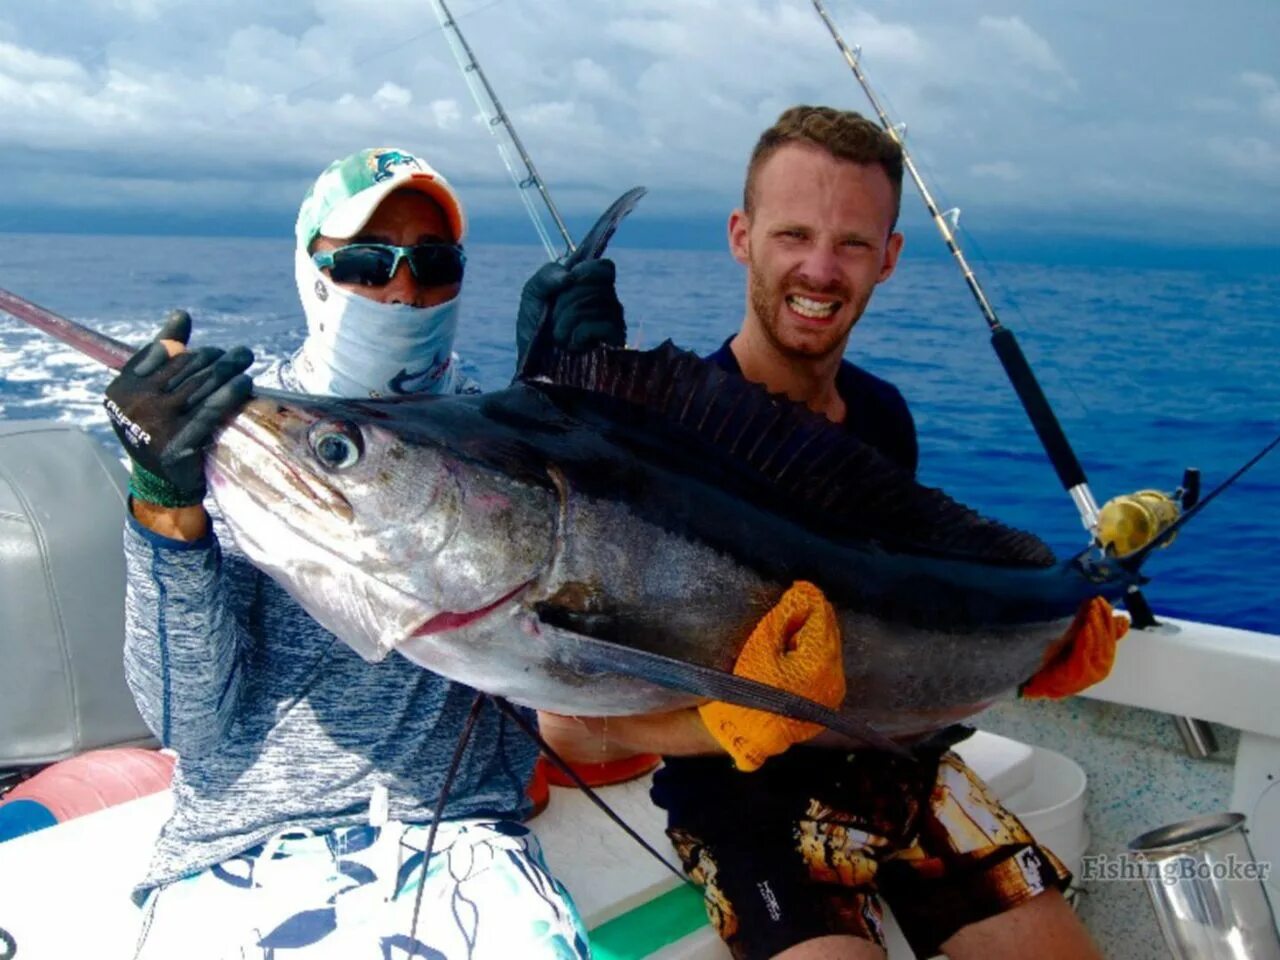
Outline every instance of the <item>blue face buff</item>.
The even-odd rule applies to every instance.
[[[309,332],[292,365],[301,386],[310,393],[356,398],[452,392],[454,378],[452,351],[457,325],[460,296],[437,306],[424,308],[407,305],[380,303],[338,286],[322,273],[305,250],[295,251],[295,276]]]

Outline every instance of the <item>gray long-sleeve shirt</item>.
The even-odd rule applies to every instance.
[[[212,531],[198,542],[184,543],[157,535],[129,517],[124,535],[127,571],[125,674],[145,720],[160,740],[180,754],[173,781],[175,812],[160,834],[151,867],[138,892],[215,864],[290,827],[318,829],[367,822],[371,795],[377,785],[388,789],[391,817],[409,822],[428,820],[474,696],[472,690],[439,677],[394,654],[371,665],[313,620],[283,589],[251,565],[234,546],[215,515]],[[486,703],[443,812],[448,819],[482,815],[521,817],[529,812],[525,790],[537,752],[522,732]],[[258,381],[282,385],[275,369]]]

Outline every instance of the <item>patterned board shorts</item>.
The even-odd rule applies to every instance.
[[[872,751],[845,752],[796,747],[751,774],[740,773],[721,757],[673,758],[655,777],[652,795],[669,813],[669,835],[689,876],[702,887],[710,920],[738,960],[764,959],[806,940],[840,933],[884,945],[881,898],[888,903],[916,955],[929,958],[940,952],[940,945],[964,926],[1001,913],[1049,889],[1066,889],[1071,875],[1053,853],[1038,844],[955,753],[946,750],[919,762]]]
[[[549,872],[536,839],[527,827],[511,821],[474,820],[442,822],[435,838],[416,930],[413,926],[427,827],[393,822],[383,827],[349,827],[314,835],[285,834],[224,862],[153,891],[145,903],[137,960],[248,960],[375,960],[427,960],[511,960],[587,960],[589,949],[586,931],[567,891]]]

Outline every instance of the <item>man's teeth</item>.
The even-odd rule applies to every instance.
[[[787,297],[787,304],[800,315],[816,319],[828,318],[839,307],[839,301],[820,301],[798,295],[791,295]]]

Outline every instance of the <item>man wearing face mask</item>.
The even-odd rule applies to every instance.
[[[586,957],[586,932],[567,892],[549,873],[533,834],[519,822],[530,813],[526,789],[537,753],[526,737],[486,701],[448,800],[428,875],[421,856],[434,805],[475,693],[395,656],[371,665],[313,620],[276,583],[251,566],[204,507],[203,451],[213,433],[250,395],[249,350],[186,349],[191,318],[173,315],[155,342],[134,356],[107,390],[107,412],[134,464],[125,542],[128,569],[125,671],[143,716],[162,742],[180,754],[173,782],[174,813],[160,834],[148,874],[134,893],[145,914],[138,958],[267,956],[286,946],[290,957]],[[452,352],[465,264],[463,207],[448,182],[423,161],[401,150],[375,148],[336,162],[318,178],[298,212],[295,272],[308,327],[302,348],[258,378],[259,385],[347,397],[477,391]],[[571,291],[575,277],[556,277],[558,290]],[[415,924],[415,899],[425,876],[420,917]]]
[[[295,277],[309,332],[299,352],[280,365],[280,379],[286,388],[349,397],[480,391],[478,384],[461,374],[452,347],[458,323],[465,255],[462,245],[466,227],[461,205],[450,185],[424,162],[399,150],[364,151],[331,166],[318,180],[303,203],[296,230]]]

